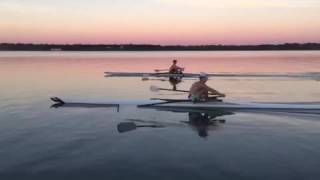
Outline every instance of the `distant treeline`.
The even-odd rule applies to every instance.
[[[237,50],[241,51],[262,50],[320,50],[320,43],[306,43],[302,44],[296,43],[276,44],[252,45],[160,45],[138,44],[125,44],[121,45],[91,44],[38,44],[16,43],[2,43],[0,46],[0,51],[233,51]]]

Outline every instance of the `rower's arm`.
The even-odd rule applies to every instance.
[[[224,97],[225,97],[225,94],[221,93],[218,91],[208,86],[206,86],[206,87],[208,91],[209,92],[214,95],[218,95]]]
[[[178,66],[177,65],[177,69],[182,70],[180,71],[184,71],[185,68]]]
[[[185,68],[181,67],[174,65],[173,65],[169,68],[169,72],[175,70],[185,71],[184,70],[184,69]]]

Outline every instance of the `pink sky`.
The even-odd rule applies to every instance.
[[[70,2],[59,0],[45,0],[41,1],[33,0],[24,1],[14,0],[0,0],[0,42],[60,43],[125,43],[174,44],[252,44],[298,42],[320,42],[320,0],[314,0],[236,0],[204,0],[200,1],[192,0],[124,0],[120,2],[105,0],[95,0],[89,1],[81,0]]]

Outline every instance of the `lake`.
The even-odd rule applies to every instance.
[[[138,77],[104,77],[104,71],[151,72],[155,69],[167,69],[173,59],[178,59],[178,65],[185,67],[187,72],[228,73],[297,73],[308,74],[320,71],[320,51],[244,51],[190,52],[5,52],[0,52],[0,179],[47,179],[162,179],[277,179],[318,179],[320,175],[320,113],[311,114],[276,112],[211,112],[204,117],[202,113],[190,112],[160,111],[155,109],[139,108],[133,105],[122,105],[119,110],[113,107],[53,107],[49,98],[55,96],[72,99],[96,99],[131,100],[157,98],[185,98],[187,94],[168,91],[155,92],[149,91],[152,85],[164,88],[172,88],[172,84],[165,78],[149,77],[148,81]],[[320,102],[320,78],[289,77],[211,77],[207,84],[227,95],[226,100],[240,100],[264,102]],[[183,78],[181,82],[176,85],[178,89],[187,90],[196,79]],[[125,129],[120,128],[127,123],[135,126]],[[206,119],[205,123],[199,123],[198,118]]]

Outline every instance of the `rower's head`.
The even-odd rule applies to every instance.
[[[177,64],[177,60],[175,59],[171,62],[173,62],[173,64]]]
[[[205,73],[201,72],[199,76],[200,83],[201,82],[206,83],[208,79],[208,75]]]

